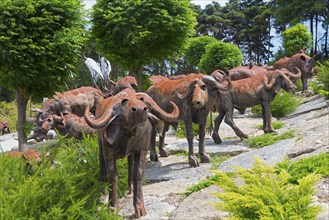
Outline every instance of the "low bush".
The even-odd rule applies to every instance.
[[[215,183],[225,192],[214,194],[222,201],[212,203],[218,210],[229,212],[232,219],[315,219],[321,208],[312,204],[312,196],[314,193],[314,187],[319,179],[319,175],[313,174],[308,175],[298,180],[298,184],[291,184],[289,180],[291,176],[287,171],[282,169],[278,173],[276,169],[263,163],[257,159],[254,166],[251,170],[240,168],[236,168],[238,176],[244,180],[245,185],[239,186],[226,174],[222,172],[217,172],[218,179]]]
[[[32,170],[26,167],[26,163],[18,158],[13,158],[5,154],[0,156],[0,215],[2,219],[121,219],[117,215],[104,204],[100,200],[102,192],[107,189],[107,184],[99,182],[98,144],[97,139],[94,135],[93,137],[87,137],[81,142],[77,142],[73,139],[65,139],[61,138],[51,150],[50,156],[45,156],[45,152],[42,152],[43,160],[40,165],[34,165]],[[118,163],[120,178],[120,182],[119,186],[121,194],[127,190],[127,169],[125,160]],[[121,175],[125,175],[124,179]]]
[[[329,153],[321,153],[323,154],[316,155],[308,158],[304,158],[297,161],[298,162],[294,162],[287,160],[287,159],[276,165],[276,169],[279,170],[285,169],[286,170],[290,173],[291,177],[289,178],[289,182],[295,184],[299,181],[298,180],[312,173],[316,174],[320,174],[324,177],[328,177],[329,175]]]
[[[275,129],[280,129],[284,127],[285,127],[285,126],[284,122],[278,121],[274,121],[276,122],[272,122],[272,125],[273,129],[277,130]],[[259,129],[262,129],[263,128],[263,124],[257,124],[255,127]]]
[[[277,117],[278,118],[283,117],[295,111],[300,104],[300,100],[295,97],[290,93],[286,92],[282,89],[276,96],[274,100],[271,103],[271,112],[273,117]],[[262,109],[260,105],[259,105],[252,107],[252,113],[258,116],[262,116]]]
[[[280,140],[288,139],[293,138],[296,136],[295,133],[295,131],[291,130],[292,131],[285,132],[281,135],[276,134],[272,133],[268,133],[263,135],[254,137],[250,137],[247,139],[245,139],[249,146],[249,147],[254,148],[260,148],[266,146],[271,145]]]
[[[315,94],[319,94],[329,99],[329,61],[327,61],[322,64],[319,64],[319,71],[316,77],[316,80],[312,82],[311,82],[310,86],[314,92]]]

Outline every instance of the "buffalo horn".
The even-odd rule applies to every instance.
[[[152,110],[150,111],[154,111],[155,115],[165,122],[172,122],[176,121],[179,115],[179,109],[175,103],[171,101],[170,100],[171,105],[172,103],[173,109],[172,113],[168,113],[161,109],[157,104],[148,94],[140,92],[141,93],[136,93],[136,97],[138,98],[148,105],[148,107]]]
[[[287,70],[283,71],[284,74],[290,78],[296,79],[300,78],[302,74],[299,68],[295,67],[295,69],[299,72],[296,74],[294,74]]]
[[[115,113],[112,107],[111,107],[107,109],[109,111],[105,111],[101,117],[97,119],[92,118],[90,115],[90,106],[88,105],[85,110],[84,117],[87,123],[91,128],[98,129],[103,127],[111,123],[116,117]]]

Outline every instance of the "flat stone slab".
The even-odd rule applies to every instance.
[[[234,156],[240,154],[244,152],[248,152],[250,149],[246,146],[241,141],[236,139],[234,140],[223,140],[223,143],[219,145],[214,143],[213,140],[207,139],[205,141],[205,145],[206,153],[218,155],[227,155]],[[186,139],[177,139],[177,138],[168,144],[164,147],[172,153],[170,154],[174,154],[178,152],[188,152],[188,144]],[[199,142],[196,140],[193,141],[194,147],[194,152],[198,154],[198,146]]]
[[[281,161],[286,157],[288,151],[293,147],[295,143],[295,139],[285,139],[287,140],[282,140],[272,145],[250,151],[231,158],[225,161],[219,166],[218,170],[220,171],[227,172],[231,172],[235,171],[236,166],[248,169],[252,168],[255,160],[255,158],[257,158],[261,160],[267,164],[272,166]]]
[[[215,185],[213,185],[192,194],[181,202],[179,207],[172,213],[171,220],[181,220],[185,219],[194,220],[205,220],[214,219],[218,220],[223,219],[228,219],[228,212],[222,212],[218,210],[210,203],[215,202],[220,202],[220,200],[214,196],[214,192],[215,193],[223,191]]]

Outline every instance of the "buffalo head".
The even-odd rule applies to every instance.
[[[106,139],[111,145],[115,140],[118,135],[119,135],[119,131],[123,129],[131,130],[146,122],[147,119],[152,118],[150,119],[159,118],[162,120],[170,122],[176,120],[179,114],[179,110],[177,106],[172,102],[173,108],[174,109],[172,113],[167,113],[162,110],[154,101],[154,100],[145,93],[137,93],[132,89],[127,88],[114,96],[108,98],[98,106],[96,110],[95,119],[90,116],[90,111],[89,107],[86,108],[85,113],[85,118],[87,123],[93,128],[97,129],[107,127]],[[114,120],[118,118],[121,120]]]

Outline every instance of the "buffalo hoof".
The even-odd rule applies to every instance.
[[[160,150],[159,148],[159,153],[161,157],[168,157],[170,154],[168,150],[161,148]]]
[[[221,144],[222,142],[221,138],[219,137],[218,133],[213,132],[212,136],[213,140],[216,144]]]
[[[150,160],[155,162],[158,161],[159,161],[158,156],[156,152],[151,152],[150,155]]]
[[[277,134],[277,132],[275,130],[271,129],[267,130],[264,130],[264,133],[273,133]]]
[[[135,217],[136,219],[146,215],[147,214],[145,209],[144,205],[136,205],[135,208]]]
[[[196,167],[200,166],[198,161],[196,157],[194,156],[189,156],[189,165],[192,167]]]
[[[202,154],[204,155],[200,155],[201,163],[210,163],[210,156],[207,154]]]

